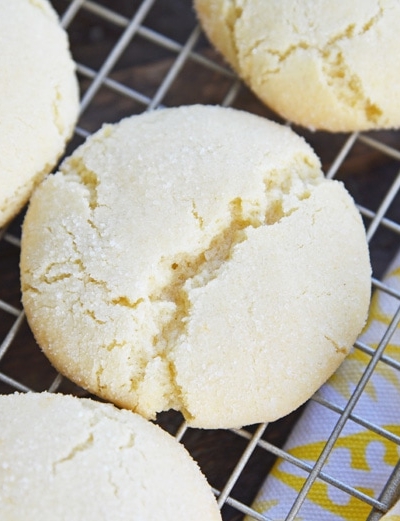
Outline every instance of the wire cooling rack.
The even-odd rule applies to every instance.
[[[105,122],[115,122],[125,116],[162,107],[196,103],[217,104],[239,108],[279,121],[277,117],[258,101],[238,79],[208,43],[197,23],[190,0],[106,0],[97,2],[80,0],[53,0],[54,5],[69,35],[72,53],[76,62],[81,91],[81,112],[75,134],[68,147],[67,154]],[[328,482],[369,506],[369,520],[379,519],[399,494],[399,470],[397,465],[378,497],[371,497],[354,488],[351,483],[343,483],[324,472],[324,464],[345,423],[354,419],[352,409],[379,361],[400,372],[400,361],[385,355],[384,350],[394,329],[399,326],[400,312],[399,306],[377,350],[359,341],[355,347],[368,355],[370,361],[346,407],[338,411],[338,421],[320,455],[312,464],[297,459],[281,448],[303,409],[277,422],[247,427],[242,429],[209,431],[187,428],[180,415],[173,412],[161,414],[157,422],[184,444],[198,462],[215,493],[224,521],[242,520],[247,514],[251,520],[273,520],[252,508],[254,498],[275,461],[286,460],[302,469],[307,475],[285,519],[296,519],[311,487],[316,480]],[[400,132],[379,132],[360,134],[332,134],[295,128],[314,148],[321,159],[326,176],[342,180],[358,205],[366,226],[373,270],[372,288],[389,293],[400,301],[400,294],[384,284],[383,275],[400,247],[400,150]],[[0,393],[30,390],[68,392],[84,397],[87,393],[56,373],[36,345],[25,319],[20,300],[18,263],[22,212],[0,236]],[[388,435],[373,424],[358,419],[365,428],[374,430],[383,436]],[[390,435],[388,441],[398,448],[400,444],[399,436]],[[322,406],[335,410],[336,405],[315,397]],[[400,412],[400,404],[393,404]]]

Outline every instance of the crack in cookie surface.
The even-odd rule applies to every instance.
[[[47,324],[37,338],[61,372],[100,397],[151,419],[164,410],[178,409],[193,426],[201,424],[203,415],[224,416],[228,400],[234,404],[237,384],[245,373],[250,396],[262,391],[251,387],[254,373],[265,374],[272,387],[276,384],[269,366],[272,351],[290,353],[291,345],[284,336],[281,345],[277,334],[289,326],[285,316],[293,311],[295,317],[286,338],[295,338],[298,325],[307,324],[300,332],[307,347],[316,334],[309,318],[314,316],[314,297],[329,303],[329,297],[313,285],[323,287],[323,280],[330,267],[328,257],[342,254],[341,235],[337,252],[330,247],[331,203],[345,209],[350,205],[338,183],[324,179],[317,156],[290,129],[238,112],[240,129],[231,128],[225,109],[219,109],[215,130],[209,117],[214,107],[160,111],[158,131],[154,113],[143,116],[146,126],[133,119],[93,138],[40,187],[32,201],[26,229],[34,263],[27,267],[25,284],[36,287],[26,292],[25,299],[37,315],[36,324]],[[330,353],[335,350],[325,337],[321,341]],[[328,328],[325,333],[335,340],[336,332]],[[321,241],[325,249],[313,259]],[[245,140],[239,131],[248,125]],[[269,391],[262,387],[266,394],[259,400],[264,404]],[[342,215],[348,224],[352,216]],[[192,118],[197,113],[206,117]]]
[[[191,417],[190,409],[186,404],[185,394],[177,382],[177,372],[172,354],[177,343],[186,335],[187,327],[191,318],[191,301],[190,294],[192,290],[204,288],[213,281],[228,264],[236,247],[247,239],[247,230],[277,224],[280,220],[296,211],[301,203],[310,196],[312,182],[303,184],[301,189],[294,189],[294,180],[296,176],[288,172],[286,177],[280,173],[285,182],[278,176],[274,177],[271,171],[265,181],[265,196],[270,198],[264,212],[260,212],[261,201],[243,201],[239,196],[229,203],[230,215],[229,223],[214,237],[210,241],[208,247],[196,254],[182,253],[172,258],[161,258],[161,264],[167,265],[171,271],[171,277],[168,284],[149,296],[152,302],[168,301],[173,305],[174,311],[154,338],[153,343],[158,356],[167,362],[170,381],[179,408],[188,421]],[[291,201],[289,208],[285,208],[284,199],[292,197],[297,202]],[[317,180],[313,181],[318,184]]]
[[[278,95],[272,95],[270,100],[270,86],[286,67],[290,67],[289,61],[300,53],[306,53],[320,71],[322,82],[331,89],[331,95],[335,96],[338,103],[343,105],[343,110],[355,110],[364,116],[366,122],[374,127],[384,122],[384,110],[382,102],[375,99],[370,99],[365,84],[370,81],[350,63],[344,46],[373,32],[385,15],[385,11],[382,2],[378,2],[375,12],[371,9],[369,16],[356,22],[347,22],[343,18],[343,26],[332,30],[332,35],[318,35],[315,31],[315,14],[309,12],[307,6],[302,7],[303,18],[301,20],[307,27],[297,26],[294,21],[295,16],[279,14],[283,18],[276,23],[287,24],[287,32],[292,31],[292,37],[277,37],[277,45],[270,44],[271,37],[266,30],[265,36],[260,30],[254,34],[251,30],[252,10],[258,9],[251,3],[233,1],[229,2],[221,0],[215,9],[219,16],[214,19],[206,19],[209,15],[205,9],[204,19],[205,27],[210,29],[210,36],[240,75],[266,103],[279,104]],[[222,31],[218,35],[218,24],[223,24],[229,35],[230,49],[226,50]],[[290,119],[290,114],[282,114]],[[199,1],[200,6],[207,3]],[[299,6],[293,5],[295,11]],[[296,60],[296,67],[300,66]],[[218,20],[224,18],[224,22]]]
[[[153,290],[134,297],[127,291],[116,290],[96,268],[96,264],[89,264],[91,252],[108,252],[109,241],[103,237],[100,217],[97,212],[104,202],[100,199],[102,179],[78,157],[70,163],[63,180],[71,188],[78,185],[86,190],[78,190],[86,209],[78,226],[73,218],[61,224],[60,229],[69,242],[69,258],[59,262],[50,262],[40,278],[46,287],[35,291],[48,291],[51,284],[59,291],[68,291],[69,281],[73,278],[77,290],[71,301],[70,307],[79,319],[90,325],[90,332],[85,341],[96,343],[99,355],[92,363],[92,376],[96,388],[118,402],[118,394],[122,388],[131,395],[130,407],[149,417],[149,389],[156,378],[161,381],[154,393],[157,397],[157,412],[174,408],[180,410],[188,420],[192,416],[186,403],[185,392],[177,382],[177,371],[173,355],[174,347],[186,333],[191,314],[191,290],[204,288],[218,276],[221,269],[227,268],[236,246],[247,240],[247,230],[275,224],[293,212],[310,193],[311,185],[320,183],[320,178],[310,179],[302,178],[302,170],[309,167],[306,156],[297,159],[297,165],[280,172],[269,169],[260,185],[260,193],[252,200],[236,197],[227,203],[229,219],[216,228],[215,236],[211,236],[196,200],[188,200],[188,211],[206,239],[199,248],[160,258],[158,263],[142,277],[154,277],[156,282],[143,286]],[[110,366],[125,363],[125,376],[117,382],[110,381]],[[141,325],[147,322],[151,323],[145,340],[136,338]],[[118,324],[120,320],[129,325],[130,333],[119,336]],[[77,229],[90,233],[90,242],[77,237]],[[166,279],[167,283],[159,285],[156,281]],[[118,260],[109,258],[111,265]]]

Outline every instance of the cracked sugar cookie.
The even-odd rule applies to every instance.
[[[6,224],[14,217],[27,201],[35,185],[52,169],[63,152],[67,140],[71,137],[78,113],[78,88],[74,64],[71,57],[66,33],[59,23],[56,13],[47,0],[0,0],[0,143],[0,227]]]
[[[302,1],[276,0],[266,2],[262,0],[195,0],[194,4],[200,21],[210,40],[258,97],[268,106],[283,117],[302,126],[331,131],[347,131],[386,128],[398,128],[400,124],[400,98],[398,94],[398,85],[400,77],[400,54],[394,50],[399,48],[400,38],[398,23],[400,15],[400,3],[396,0],[361,0],[353,1],[341,0],[331,3],[321,0]]]
[[[205,520],[221,521],[220,513],[210,487],[198,466],[183,446],[159,427],[129,411],[116,409],[113,405],[67,395],[44,393],[0,395],[0,416],[2,423],[0,434],[0,518],[4,520],[23,521],[37,520],[50,521],[56,519],[74,521],[122,521],[135,520],[158,521],[162,519],[169,521]]]
[[[153,419],[157,412],[172,408],[181,411],[191,426],[216,428],[239,426],[279,418],[302,404],[329,377],[345,357],[365,322],[370,296],[370,265],[362,218],[341,183],[323,178],[318,159],[305,141],[288,128],[239,110],[207,106],[191,106],[154,111],[105,126],[64,161],[59,172],[49,177],[35,190],[22,228],[21,271],[23,302],[29,323],[41,348],[60,372],[97,395]]]

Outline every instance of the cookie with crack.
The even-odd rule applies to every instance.
[[[78,87],[74,63],[71,57],[66,33],[61,26],[54,10],[47,0],[12,0],[0,0],[0,68],[1,72],[0,89],[0,227],[6,224],[14,217],[27,201],[35,185],[52,169],[63,152],[67,140],[71,137],[78,113],[79,106]]]
[[[71,521],[140,520],[156,521],[163,519],[169,521],[204,520],[221,521],[220,513],[210,487],[198,466],[183,446],[165,431],[134,413],[89,399],[51,393],[26,393],[0,396],[0,415],[2,422],[0,433],[0,519],[17,521],[67,519]]]
[[[306,127],[331,131],[347,131],[386,128],[398,128],[400,124],[400,101],[397,87],[400,76],[400,55],[392,50],[399,47],[400,39],[397,22],[400,16],[400,3],[396,0],[381,2],[377,0],[337,1],[332,5],[323,0],[299,1],[227,0],[195,0],[194,4],[200,21],[209,39],[257,96],[267,105],[284,118]]]
[[[47,178],[34,193],[22,228],[21,275],[23,302],[30,325],[41,348],[58,370],[80,385],[106,399],[153,419],[158,411],[180,409],[191,426],[216,428],[238,426],[279,418],[302,404],[335,370],[347,354],[365,321],[370,297],[370,265],[363,224],[350,196],[339,182],[324,179],[318,159],[307,143],[290,129],[240,110],[208,106],[190,106],[157,111],[127,118],[115,125],[105,125],[64,161],[59,172]]]

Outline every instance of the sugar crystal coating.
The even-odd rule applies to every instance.
[[[41,393],[0,395],[0,415],[2,422],[0,434],[0,519],[22,521],[65,519],[72,521],[126,521],[134,519],[181,521],[188,519],[222,521],[213,493],[198,466],[183,446],[159,427],[131,412],[92,400],[59,394]]]
[[[210,40],[258,97],[278,114],[289,121],[311,128],[332,131],[350,131],[386,128],[398,128],[400,124],[400,105],[397,86],[400,78],[400,56],[393,50],[398,48],[400,41],[397,21],[400,15],[400,3],[396,0],[381,1],[375,0],[340,0],[335,2],[334,8],[322,0],[294,0],[272,1],[255,0],[248,2],[237,0],[195,0],[194,4],[203,27]]]
[[[370,266],[364,230],[358,210],[341,183],[324,179],[317,158],[306,142],[289,129],[248,113],[219,107],[193,106],[162,110],[128,118],[115,125],[106,125],[65,161],[57,174],[48,178],[34,193],[23,227],[21,259],[23,302],[31,328],[46,355],[62,373],[92,392],[152,419],[158,412],[172,408],[180,410],[193,427],[229,427],[276,419],[299,406],[333,373],[348,352],[365,322],[370,296]]]

